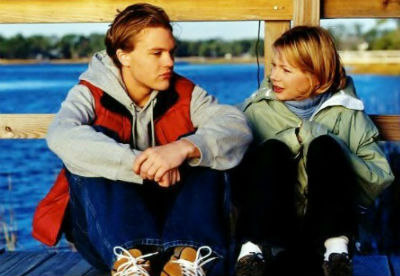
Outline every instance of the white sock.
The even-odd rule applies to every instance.
[[[348,247],[349,239],[345,236],[337,236],[339,237],[334,237],[327,239],[324,243],[324,245],[326,249],[324,256],[324,260],[327,261],[329,260],[329,257],[331,253],[347,253],[348,255]]]
[[[251,252],[257,253],[261,253],[262,254],[261,248],[257,245],[249,241],[242,245],[241,250],[239,255],[238,260],[243,257],[247,255],[250,255]]]

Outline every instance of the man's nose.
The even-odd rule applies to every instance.
[[[169,67],[173,67],[174,63],[174,56],[172,55],[173,54],[167,53],[164,58],[164,66]]]

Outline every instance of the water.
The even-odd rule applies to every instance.
[[[31,237],[31,225],[34,208],[51,186],[61,166],[61,162],[47,148],[44,140],[8,140],[0,139],[0,248],[6,244],[4,229],[16,233],[16,250],[47,250],[48,248],[42,245]],[[38,64],[36,65],[6,65],[0,66],[0,113],[53,113],[57,112],[68,91],[77,81],[79,75],[88,67],[84,64],[74,65],[60,65]],[[234,104],[241,102],[257,88],[257,65],[201,65],[179,64],[175,67],[177,72],[191,79],[209,92],[217,97],[221,103]],[[400,114],[400,76],[357,75],[353,77],[359,95],[365,103],[367,113],[374,114]],[[57,248],[61,250],[68,248],[64,240]]]

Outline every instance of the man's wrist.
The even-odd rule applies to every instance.
[[[190,159],[199,158],[200,156],[200,152],[198,148],[190,141],[186,139],[180,139],[182,140],[177,141],[183,145],[183,146],[186,158],[186,159]]]

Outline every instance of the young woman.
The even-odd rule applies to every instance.
[[[239,169],[246,178],[246,184],[238,185],[239,216],[238,229],[242,245],[236,266],[236,275],[261,275],[272,256],[283,249],[296,247],[294,259],[302,259],[298,264],[310,263],[311,259],[305,253],[310,248],[319,253],[324,275],[353,275],[348,246],[355,231],[356,205],[366,206],[372,203],[379,193],[393,181],[393,175],[386,159],[376,142],[378,131],[364,111],[364,104],[357,98],[351,77],[347,77],[332,39],[327,31],[319,27],[298,26],[289,30],[273,43],[274,53],[271,75],[264,82],[261,88],[245,102],[243,109],[254,134],[254,144]]]

